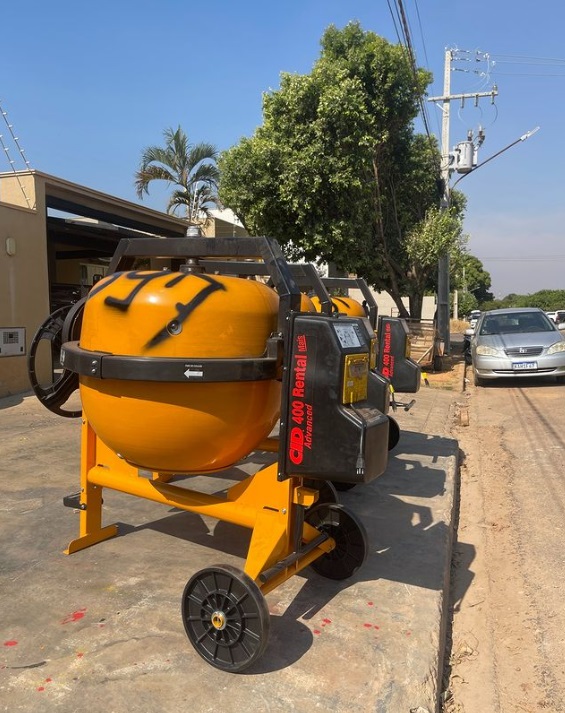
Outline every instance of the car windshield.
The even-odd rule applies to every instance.
[[[517,313],[494,315],[485,317],[480,330],[480,335],[503,334],[534,332],[547,332],[554,331],[554,327],[544,314],[528,312],[526,313]]]

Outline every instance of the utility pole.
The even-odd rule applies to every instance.
[[[449,181],[452,170],[449,143],[450,119],[450,102],[455,99],[459,99],[462,103],[466,99],[474,99],[476,105],[480,97],[489,97],[493,100],[498,93],[496,86],[489,92],[461,94],[450,94],[451,64],[454,58],[455,50],[447,49],[445,53],[443,95],[439,97],[430,97],[427,101],[442,102],[441,173],[443,189],[440,201],[440,211],[449,210],[450,204],[450,190]],[[445,253],[438,260],[437,318],[439,337],[444,346],[444,354],[450,354],[450,313],[449,309],[450,293],[450,284],[449,277],[450,265],[449,254]]]

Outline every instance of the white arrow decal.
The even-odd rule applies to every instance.
[[[188,368],[184,373],[185,377],[189,379],[192,377],[197,377],[202,378],[203,376],[203,371],[198,371],[189,369]]]

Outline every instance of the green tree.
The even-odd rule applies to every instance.
[[[149,185],[154,181],[164,181],[168,184],[176,187],[171,194],[167,207],[167,212],[175,214],[181,206],[188,223],[198,225],[204,225],[209,221],[211,209],[220,205],[217,193],[219,178],[219,172],[216,162],[218,151],[212,144],[206,143],[190,144],[184,131],[180,126],[175,130],[168,128],[164,130],[165,147],[149,146],[143,150],[139,168],[135,175],[135,185],[137,194],[140,199],[149,192]]]
[[[332,26],[322,36],[320,57],[309,75],[281,74],[281,88],[263,97],[263,123],[250,138],[246,138],[220,156],[221,183],[220,190],[221,201],[233,209],[251,234],[267,234],[277,238],[290,258],[334,262],[339,269],[356,273],[377,289],[389,292],[402,316],[409,316],[400,298],[410,295],[412,316],[419,317],[423,283],[416,278],[406,248],[406,237],[424,220],[429,208],[439,203],[441,189],[439,152],[435,142],[414,134],[412,124],[431,75],[421,69],[414,71],[403,48],[392,44],[371,32],[363,32],[358,23],[350,23],[341,31]]]
[[[407,234],[405,242],[405,250],[410,263],[410,278],[407,282],[408,293],[411,309],[417,314],[421,314],[422,298],[428,286],[435,280],[437,273],[438,260],[442,254],[446,253],[450,254],[452,267],[459,262],[466,243],[466,237],[462,232],[462,223],[456,209],[442,210],[436,206],[429,208],[423,220],[414,225],[413,229]]]
[[[513,295],[514,306],[521,307],[537,307],[545,311],[553,311],[564,308],[561,306],[565,304],[565,290],[542,290],[533,294],[527,295]]]
[[[481,308],[485,304],[492,302],[494,298],[493,294],[489,291],[491,286],[491,275],[485,270],[481,261],[474,256],[466,252],[462,252],[453,272],[452,283],[452,287],[459,290],[459,305],[461,314],[465,314],[472,309]],[[465,296],[470,294],[473,299]]]
[[[470,292],[463,292],[458,292],[458,313],[460,317],[468,316],[471,311],[479,308],[478,302],[475,296]]]

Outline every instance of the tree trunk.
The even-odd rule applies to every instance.
[[[423,295],[420,291],[409,295],[409,303],[410,315],[412,319],[420,320],[421,319],[423,303]]]

